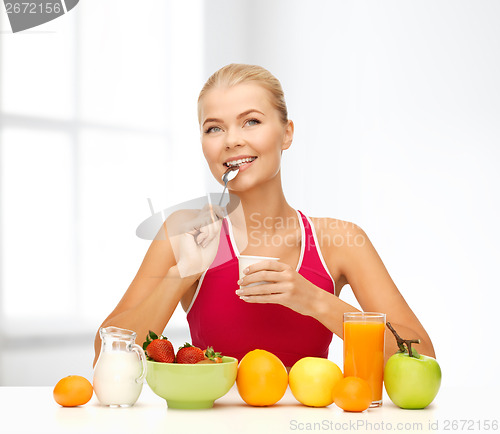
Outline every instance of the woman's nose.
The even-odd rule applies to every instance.
[[[243,139],[237,129],[230,129],[227,131],[226,138],[226,149],[232,148],[238,146],[242,146],[243,144]]]

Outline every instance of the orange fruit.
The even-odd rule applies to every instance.
[[[324,407],[333,403],[332,391],[336,384],[344,378],[341,369],[332,361],[324,358],[314,357],[304,357],[296,362],[292,367],[289,374],[289,381],[290,389],[295,398],[301,403],[308,406],[317,407]]]
[[[93,388],[90,382],[84,377],[76,375],[71,375],[61,379],[54,388],[53,395],[56,402],[62,406],[69,407],[77,406],[86,404],[91,398],[93,394]]]
[[[269,406],[274,404],[280,400],[284,395],[288,385],[288,374],[285,367],[279,358],[270,352],[263,350],[257,349],[247,353],[241,360],[238,368],[236,382],[238,391],[242,399],[248,404],[254,406]]]
[[[334,403],[345,411],[356,412],[360,412],[366,410],[370,405],[372,401],[372,394],[371,389],[367,382],[363,379],[358,377],[351,377],[353,376],[345,378],[338,383],[333,390]]]

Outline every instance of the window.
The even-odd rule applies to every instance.
[[[81,2],[68,14],[42,26],[11,35],[6,14],[1,14],[0,54],[0,319],[5,325],[2,334],[14,334],[14,324],[60,329],[63,319],[71,319],[65,325],[95,332],[97,326],[114,307],[132,280],[150,243],[135,236],[135,229],[149,214],[148,198],[152,199],[157,210],[205,193],[203,164],[201,152],[193,152],[199,145],[195,100],[204,80],[202,49],[202,2],[167,2],[156,0],[142,6],[129,0],[96,3]],[[189,185],[179,189],[187,159],[191,168]],[[179,326],[183,317],[177,314],[174,319]]]

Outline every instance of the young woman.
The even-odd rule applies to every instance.
[[[418,352],[435,357],[433,346],[427,333],[393,282],[378,254],[362,229],[354,224],[330,218],[310,218],[287,203],[281,184],[281,156],[292,144],[294,125],[289,118],[280,82],[264,68],[250,65],[230,64],[213,74],[202,89],[197,103],[203,152],[212,173],[219,182],[230,165],[239,165],[239,174],[227,185],[232,197],[226,218],[216,208],[210,224],[200,225],[200,216],[206,215],[207,210],[178,212],[168,218],[161,231],[168,234],[153,241],[136,276],[121,300],[101,326],[112,325],[136,331],[140,343],[150,330],[162,332],[179,302],[187,313],[193,344],[202,348],[213,346],[216,350],[239,359],[247,352],[256,348],[266,349],[277,355],[288,368],[304,356],[327,357],[332,335],[343,336],[343,313],[359,310],[338,298],[343,286],[349,284],[363,311],[383,312],[402,337],[419,339]],[[243,278],[239,280],[238,259],[239,254],[275,257],[279,261],[265,260],[248,267]],[[398,349],[391,333],[386,331],[386,359]],[[100,351],[100,339],[97,333],[95,343],[96,361]],[[173,235],[181,227],[180,235]]]

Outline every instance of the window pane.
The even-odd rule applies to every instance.
[[[83,120],[118,125],[161,128],[167,120],[168,46],[168,3],[161,0],[150,1],[145,4],[130,0],[112,0],[93,5],[79,4],[82,23],[81,28],[88,30],[81,33],[81,78],[80,95]]]
[[[73,116],[73,97],[75,85],[75,32],[76,14],[71,12],[65,15],[34,29],[14,34],[7,32],[11,25],[2,21],[2,27],[5,31],[0,38],[0,51],[1,55],[0,68],[0,88],[2,112],[46,117],[69,118]]]
[[[0,158],[1,168],[2,257],[4,262],[2,267],[3,311],[7,317],[48,317],[55,313],[66,314],[74,308],[74,249],[73,180],[72,152],[70,139],[66,134],[34,130],[4,129],[1,138],[2,145]]]
[[[135,233],[137,226],[151,215],[147,198],[151,198],[158,212],[160,208],[160,202],[168,192],[167,173],[169,159],[166,138],[105,131],[89,131],[81,134],[80,172],[81,171],[79,213],[81,224],[81,301],[80,308],[83,316],[89,319],[101,321],[111,312],[133,279],[142,261],[150,242],[137,237]]]

